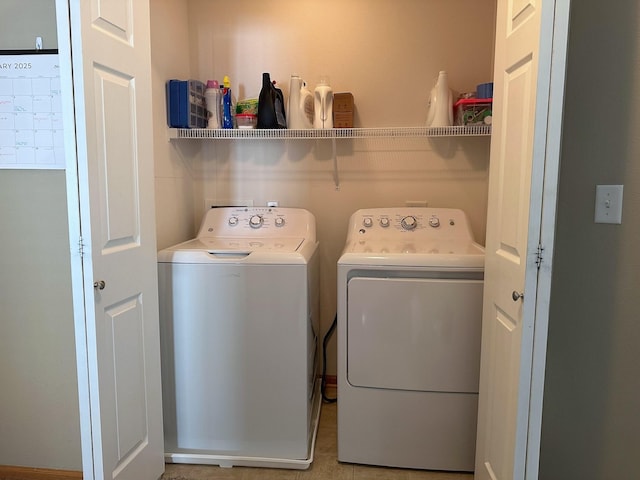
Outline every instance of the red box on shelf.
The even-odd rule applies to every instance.
[[[464,99],[459,99],[454,105],[454,125],[491,125],[492,113],[492,98],[486,99],[466,98]]]

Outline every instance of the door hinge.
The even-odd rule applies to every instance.
[[[80,257],[82,258],[84,255],[84,245],[83,238],[81,237],[79,237],[78,244],[78,252]]]
[[[541,244],[538,244],[536,252],[536,265],[538,269],[540,269],[542,261],[543,261],[543,255],[544,249]]]

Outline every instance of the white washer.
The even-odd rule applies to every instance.
[[[464,212],[452,209],[416,208],[361,209],[351,216],[345,250],[338,262],[338,461],[420,469],[470,471],[474,469],[479,373],[484,260],[484,249],[474,241]]]
[[[314,216],[303,209],[256,207],[210,209],[205,215],[197,238],[158,252],[165,445],[165,458],[167,462],[304,469],[311,464],[320,408],[320,396],[316,382],[318,376],[317,353],[319,328],[318,259]]]

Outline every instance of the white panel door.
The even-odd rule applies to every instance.
[[[87,392],[80,381],[81,413],[89,401],[91,463],[86,455],[87,441],[83,436],[83,451],[85,478],[129,480],[158,479],[164,470],[160,374],[152,137],[149,8],[147,0],[71,0],[68,7],[70,24],[77,155],[78,199],[80,206],[80,228],[84,247],[83,262],[87,371]]]
[[[561,40],[562,34],[566,38],[567,11],[563,18],[565,28],[558,31],[555,0],[498,0],[494,78],[494,107],[487,228],[478,430],[475,474],[478,479],[510,480],[537,477],[538,443],[529,441],[540,428],[540,419],[533,411],[541,405],[546,337],[547,311],[539,306],[548,304],[548,289],[538,290],[537,246],[541,241],[541,231],[554,228],[560,124],[564,86],[564,63],[566,46]],[[543,195],[547,202],[548,218],[542,223]],[[552,234],[546,247],[550,265],[553,239]],[[549,105],[552,97],[559,101],[559,108]],[[525,473],[527,459],[534,468]],[[534,351],[534,336],[541,342]],[[559,97],[552,92],[553,87],[561,93]]]

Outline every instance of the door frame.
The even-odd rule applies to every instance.
[[[63,123],[65,127],[64,136],[66,188],[70,253],[70,264],[76,357],[82,467],[84,480],[94,480],[93,437],[91,423],[92,418],[89,381],[89,369],[90,361],[88,353],[86,322],[86,295],[93,297],[93,289],[85,289],[85,275],[92,279],[91,262],[84,263],[82,255],[91,253],[84,251],[82,229],[82,218],[88,208],[80,203],[80,178],[87,175],[86,169],[82,170],[77,158],[78,144],[81,140],[75,130],[75,111],[73,73],[71,49],[71,25],[69,0],[55,0],[61,89]]]
[[[531,480],[538,479],[539,467],[546,358],[555,232],[564,104],[565,83],[571,0],[548,0],[549,8],[543,8],[541,22],[539,71],[544,68],[546,72],[545,77],[549,81],[544,86],[544,98],[547,114],[544,118],[546,123],[540,125],[540,119],[536,117],[536,130],[545,131],[545,145],[534,145],[534,158],[532,180],[542,182],[542,188],[532,189],[532,193],[540,193],[539,197],[530,199],[541,214],[529,224],[539,234],[535,236],[530,234],[528,251],[538,256],[538,244],[542,247],[539,269],[535,272],[527,272],[527,276],[532,275],[537,276],[535,296],[531,372],[529,386],[530,390],[525,465],[525,478]],[[545,35],[544,27],[550,27],[553,35]],[[543,149],[541,153],[536,152],[537,147]],[[541,100],[539,96],[537,101],[540,106]]]
[[[534,167],[540,170],[539,176],[543,183],[541,202],[540,243],[545,249],[542,263],[538,275],[535,312],[533,353],[530,386],[531,392],[529,406],[525,478],[533,480],[538,477],[544,384],[553,252],[561,139],[567,40],[569,20],[570,0],[548,0],[554,3],[554,8],[543,9],[543,26],[553,25],[553,36],[541,38],[541,60],[547,61],[550,69],[550,82],[547,94],[549,113],[545,154],[535,161]],[[86,322],[86,302],[93,297],[92,285],[87,287],[85,279],[93,279],[90,262],[83,263],[83,250],[81,220],[88,209],[80,201],[80,179],[86,177],[87,172],[80,168],[77,161],[77,144],[82,141],[82,136],[66,129],[65,133],[66,175],[72,297],[74,322],[83,476],[85,480],[95,479],[94,471],[92,418],[89,383],[89,365],[92,360],[88,357]],[[55,0],[59,51],[61,90],[64,125],[75,125],[74,98],[70,33],[71,27],[69,0]]]

